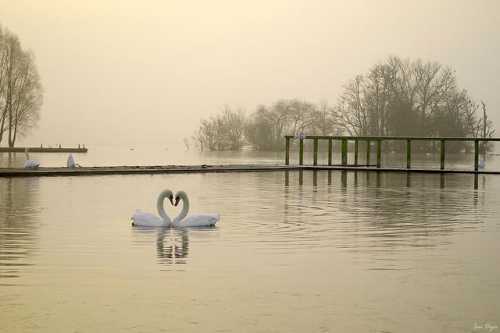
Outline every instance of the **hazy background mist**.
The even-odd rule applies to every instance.
[[[120,144],[149,143],[182,144],[183,137],[190,137],[202,118],[218,112],[224,104],[252,111],[259,104],[269,104],[281,98],[297,98],[315,102],[324,101],[334,104],[347,81],[365,72],[373,65],[391,55],[437,61],[456,70],[459,86],[468,89],[473,99],[486,101],[490,117],[500,129],[500,2],[496,0],[486,1],[305,1],[286,0],[246,1],[126,1],[0,0],[0,23],[18,35],[24,47],[34,50],[45,93],[39,126],[24,142],[32,144]]]

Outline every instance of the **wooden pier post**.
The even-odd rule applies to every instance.
[[[377,168],[380,168],[381,166],[381,147],[382,141],[381,139],[377,139],[377,148],[376,146],[377,152]]]
[[[328,165],[331,166],[332,164],[332,154],[333,146],[333,142],[332,138],[329,138],[328,141]]]
[[[354,165],[357,166],[358,166],[358,158],[359,144],[359,140],[357,139],[355,139],[354,146]]]
[[[371,148],[371,144],[370,140],[367,140],[366,142],[367,146],[366,151],[366,166],[370,166],[370,162]]]
[[[441,141],[440,148],[440,169],[443,170],[444,170],[445,166],[445,140],[442,139]]]
[[[342,139],[341,142],[341,164],[344,166],[346,166],[348,161],[348,155],[347,157],[348,151],[348,144],[347,139]]]
[[[304,149],[304,145],[302,137],[299,142],[299,165],[303,165]]]
[[[313,165],[315,166],[317,165],[318,157],[318,139],[316,138],[314,138],[313,143],[314,143],[313,152]]]
[[[286,141],[285,154],[285,164],[288,165],[289,165],[289,159],[290,143],[290,138],[288,137],[286,137]]]
[[[407,139],[406,146],[406,151],[407,165],[407,169],[410,169],[411,167],[411,140],[409,139]]]
[[[475,139],[477,140],[474,140],[474,170],[477,171],[478,171],[479,167],[479,140]]]

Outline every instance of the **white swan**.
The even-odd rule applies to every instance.
[[[172,222],[173,227],[192,227],[213,226],[220,220],[220,216],[218,213],[206,214],[192,214],[187,216],[189,209],[189,200],[187,195],[184,191],[180,191],[175,194],[174,206],[177,206],[182,199],[183,203],[183,207],[181,212]]]
[[[132,225],[135,226],[166,227],[171,226],[172,222],[166,213],[163,206],[164,199],[168,198],[173,206],[173,194],[171,190],[163,190],[159,195],[157,201],[157,208],[159,217],[151,213],[141,211],[137,209],[132,218]]]
[[[36,169],[40,166],[40,162],[36,160],[32,160],[29,158],[28,149],[29,148],[25,148],[25,154],[26,160],[24,164],[24,168],[27,169]]]

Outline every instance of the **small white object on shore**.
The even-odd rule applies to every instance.
[[[76,166],[76,164],[74,158],[72,154],[69,154],[67,161],[67,167],[70,168],[75,168]]]
[[[24,168],[27,169],[36,169],[40,166],[40,162],[36,160],[32,160],[29,158],[28,149],[29,148],[25,148],[25,152],[26,160],[24,164]]]

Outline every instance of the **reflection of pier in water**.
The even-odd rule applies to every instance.
[[[26,266],[31,265],[29,258],[36,246],[37,237],[36,232],[37,228],[34,218],[36,212],[33,208],[38,190],[38,179],[32,178],[33,179],[26,178],[22,179],[6,179],[0,181],[0,280],[9,278],[17,278]],[[1,284],[5,283],[0,281]]]
[[[387,258],[397,250],[411,247],[426,248],[449,244],[453,239],[452,235],[478,229],[483,223],[485,214],[492,214],[483,210],[488,191],[464,189],[463,183],[471,179],[469,175],[436,175],[408,174],[326,171],[318,172],[305,172],[301,175],[297,172],[285,173],[283,210],[286,224],[293,220],[294,225],[299,225],[303,233],[308,235],[319,244],[329,244],[350,251],[365,251],[378,262],[374,267],[390,269],[392,264]],[[484,179],[479,185],[486,187]]]
[[[381,178],[386,174],[382,171],[373,173],[372,172],[336,170],[306,170],[305,172],[312,173],[312,186],[318,186],[318,173],[327,173],[327,184],[332,185],[332,174],[340,174],[341,183],[343,186],[347,186],[348,173],[352,172],[354,175],[354,185],[357,186],[359,176],[357,174],[364,174],[369,185],[370,179],[375,178],[376,184],[377,187],[381,186]],[[439,177],[439,188],[446,188],[446,178],[455,176],[463,179],[464,176],[468,179],[473,178],[473,185],[474,189],[479,189],[479,179],[481,176],[483,188],[485,184],[486,175],[480,175],[476,174],[472,175],[455,175],[442,173],[438,173],[434,174],[418,174],[418,178],[425,177],[429,177],[429,179],[436,179],[437,174]],[[284,171],[284,178],[286,187],[290,185],[290,173],[298,173],[298,185],[304,185],[304,170],[300,169],[301,170],[288,171]],[[412,178],[416,177],[410,172],[400,173],[406,177],[406,187],[411,187],[412,183]]]

